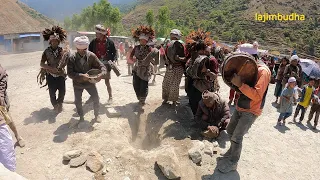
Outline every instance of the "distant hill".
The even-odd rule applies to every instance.
[[[18,0],[26,4],[41,13],[49,17],[57,20],[61,22],[63,22],[64,18],[68,16],[70,17],[74,14],[76,13],[80,13],[82,9],[93,4],[94,2],[98,2],[100,0],[54,0],[56,1],[48,0]],[[135,0],[109,0],[110,3],[119,7],[120,10],[126,10],[126,5],[137,1]]]
[[[3,34],[17,33],[34,32],[40,32],[45,27],[51,26],[51,25],[56,23],[54,21],[42,15],[36,11],[25,5],[17,2],[16,0],[0,0],[0,35]]]
[[[146,24],[146,11],[153,10],[156,17],[161,6],[167,6],[171,13],[170,17],[175,23],[177,27],[181,28],[184,34],[200,27],[206,30],[211,31],[213,36],[216,40],[220,40],[232,43],[242,39],[252,40],[256,40],[260,41],[264,48],[279,50],[282,52],[286,52],[292,48],[297,48],[299,52],[305,52],[320,57],[320,48],[318,45],[320,42],[320,0],[304,0],[306,1],[292,0],[200,0],[144,0],[147,2],[137,6],[123,18],[123,23],[126,28],[131,28],[140,24]],[[305,15],[306,21],[296,21],[284,22],[276,21],[260,22],[255,19],[255,13],[284,14],[296,13]]]

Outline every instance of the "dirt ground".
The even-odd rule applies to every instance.
[[[69,126],[78,119],[75,110],[72,83],[69,78],[66,82],[67,90],[63,112],[55,117],[49,100],[49,95],[45,88],[40,89],[36,82],[36,78],[39,68],[41,52],[0,56],[0,64],[6,68],[9,75],[9,94],[11,102],[11,112],[19,131],[27,143],[25,148],[16,147],[17,163],[17,172],[30,180],[91,180],[94,175],[83,166],[78,168],[72,168],[62,163],[62,155],[69,150],[80,149],[88,153],[92,150],[97,150],[105,159],[109,171],[104,179],[121,180],[128,177],[132,180],[166,179],[155,164],[157,155],[165,152],[170,148],[175,150],[183,170],[181,179],[189,180],[198,179],[207,180],[211,179],[232,180],[259,180],[263,179],[274,180],[282,180],[305,179],[314,180],[319,179],[320,149],[319,130],[312,130],[306,123],[306,118],[302,125],[289,123],[284,127],[279,128],[275,126],[279,114],[272,104],[275,99],[273,95],[274,85],[270,85],[266,104],[263,115],[258,118],[244,139],[242,155],[237,171],[227,174],[221,174],[215,169],[217,156],[204,156],[203,162],[201,166],[194,165],[188,157],[188,149],[192,147],[192,139],[197,139],[197,132],[193,127],[191,112],[188,106],[184,90],[180,89],[181,103],[177,108],[167,105],[161,106],[161,87],[163,76],[157,76],[157,86],[150,86],[145,113],[140,115],[134,112],[137,102],[132,85],[132,76],[127,76],[126,61],[120,61],[120,68],[123,75],[119,78],[112,74],[112,84],[114,99],[112,106],[121,113],[121,118],[108,118],[106,101],[108,97],[106,88],[103,82],[97,83],[101,104],[101,115],[103,122],[92,127],[88,124],[93,118],[92,105],[84,105],[86,113],[85,118],[88,122],[87,126],[81,129]],[[229,146],[226,134],[222,134],[218,141],[222,151]],[[220,78],[222,97],[227,100],[229,89]],[[89,95],[84,92],[83,101],[87,100]]]

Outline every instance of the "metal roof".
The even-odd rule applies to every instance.
[[[31,34],[21,34],[20,33],[19,38],[30,37],[40,37],[40,32],[39,34],[35,34],[33,33]]]

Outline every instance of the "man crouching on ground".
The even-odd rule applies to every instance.
[[[75,103],[78,115],[80,116],[80,123],[84,121],[84,114],[82,106],[82,95],[84,88],[88,92],[93,100],[94,106],[93,104],[95,119],[94,117],[93,122],[101,122],[99,115],[99,105],[100,107],[98,92],[95,84],[89,82],[89,77],[87,72],[92,69],[99,69],[102,71],[95,80],[99,82],[106,73],[106,68],[99,60],[95,54],[87,50],[89,43],[90,43],[88,37],[84,36],[76,37],[74,41],[77,49],[77,52],[71,55],[68,62],[67,67],[67,73],[69,77],[73,80],[74,93],[75,99]]]
[[[195,114],[195,119],[197,123],[200,127],[203,132],[201,133],[204,137],[209,138],[217,138],[222,130],[225,130],[229,122],[231,117],[229,107],[227,103],[221,99],[219,95],[217,93],[206,91],[204,91],[202,95],[202,99],[199,103],[199,104],[196,115]]]

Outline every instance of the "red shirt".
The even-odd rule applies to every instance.
[[[124,44],[122,42],[119,46],[120,52],[124,52],[125,48],[124,50]]]
[[[210,71],[216,73],[214,74],[218,74],[219,70],[219,66],[218,62],[214,56],[211,56],[209,60],[210,62],[211,60],[212,66],[211,68],[210,66]]]
[[[104,57],[107,55],[106,52],[107,54],[106,50],[106,46],[105,48],[106,44],[106,39],[105,39],[101,41],[97,39],[96,42],[96,52],[94,52],[99,59],[105,58]]]
[[[160,55],[164,56],[165,55],[165,51],[163,47],[162,47],[158,50],[160,51]]]

